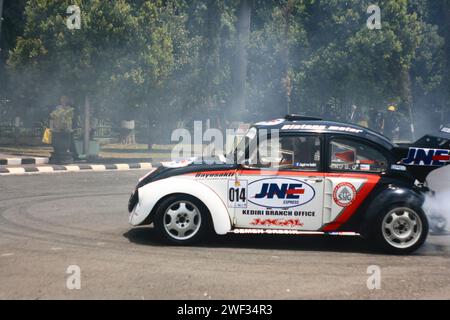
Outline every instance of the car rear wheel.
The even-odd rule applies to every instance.
[[[167,198],[160,204],[156,214],[154,223],[157,231],[162,238],[172,244],[185,245],[193,244],[201,239],[205,234],[209,225],[209,215],[205,206],[198,199],[185,195],[187,196],[175,196]]]
[[[396,254],[408,254],[417,250],[425,241],[428,234],[428,221],[422,209],[403,206],[392,206],[380,214],[377,223],[377,231],[375,235],[375,239],[381,249],[388,252]]]

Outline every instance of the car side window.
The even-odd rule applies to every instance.
[[[259,160],[259,167],[280,169],[287,170],[312,171],[319,171],[321,157],[320,150],[320,138],[316,136],[281,136],[275,144],[268,140],[261,141],[259,148],[260,149]]]
[[[362,143],[351,140],[343,139],[333,139],[330,144],[331,154],[329,166],[331,170],[340,171],[349,171],[377,173],[384,172],[388,166],[388,160],[383,154],[374,148]]]

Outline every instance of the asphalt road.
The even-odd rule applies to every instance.
[[[78,173],[0,177],[0,299],[109,299],[113,298],[134,299],[245,299],[354,298],[359,299],[450,298],[450,236],[430,236],[425,246],[415,255],[404,257],[383,255],[372,252],[363,240],[353,238],[233,235],[213,238],[195,247],[172,247],[160,244],[151,227],[133,228],[128,224],[126,206],[129,195],[138,177],[146,173],[141,171]],[[381,273],[381,290],[367,289],[367,268],[372,265],[379,266]],[[67,270],[70,265],[79,266],[81,273],[81,288],[71,290],[65,285],[69,276]]]

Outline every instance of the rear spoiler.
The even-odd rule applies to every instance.
[[[450,126],[445,126],[440,131],[426,135],[417,141],[411,144],[402,144],[397,147],[395,147],[393,151],[398,160],[398,164],[406,166],[408,171],[419,181],[423,183],[430,172],[447,165],[450,164]]]

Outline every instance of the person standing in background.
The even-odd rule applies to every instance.
[[[390,105],[387,110],[387,112],[384,121],[384,128],[383,132],[385,136],[392,140],[398,139],[399,134],[400,122],[399,113],[398,115],[397,107],[393,105]]]
[[[74,131],[77,127],[79,115],[76,108],[75,109],[67,96],[63,95],[60,99],[60,104],[55,107],[54,111],[61,109],[73,109],[74,114],[71,120],[71,126],[72,134],[71,132],[70,151],[74,159],[75,160],[79,160],[79,156],[77,151],[76,149],[74,137]],[[53,125],[51,121],[50,122],[50,128],[53,129]]]
[[[358,123],[356,122],[360,121],[360,112],[357,106],[352,104],[350,114],[349,113],[348,121],[351,123]]]
[[[348,122],[351,123],[359,125],[364,127],[368,127],[368,120],[364,112],[360,108],[355,105],[352,105],[350,114],[349,115],[347,119]]]
[[[383,113],[378,110],[374,107],[371,107],[369,111],[369,118],[368,120],[369,128],[377,132],[382,133],[383,129],[384,117]]]

